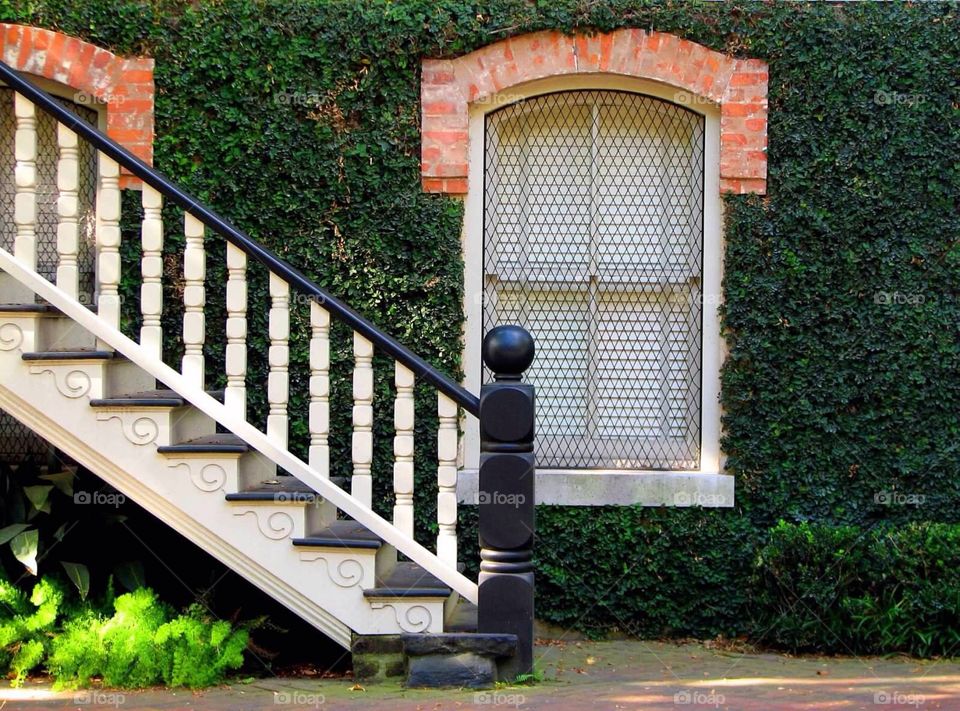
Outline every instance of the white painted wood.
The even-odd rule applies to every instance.
[[[412,537],[414,529],[414,433],[415,410],[414,395],[415,376],[413,372],[399,362],[395,362],[395,378],[396,394],[394,408],[394,422],[396,434],[394,440],[394,487],[395,503],[393,513],[393,524],[406,535]]]
[[[320,304],[312,300],[310,304],[311,332],[310,351],[310,376],[309,387],[310,395],[309,418],[310,445],[309,450],[309,465],[323,476],[328,478],[330,471],[329,446],[328,440],[330,419],[329,408],[330,381],[329,376],[329,337],[330,315]]]
[[[16,229],[14,241],[14,256],[29,269],[35,271],[37,262],[36,241],[37,204],[36,199],[37,177],[37,156],[36,109],[33,103],[21,95],[15,94],[15,182],[14,213],[13,217]]]
[[[78,266],[79,236],[78,218],[79,212],[79,190],[78,137],[74,132],[62,124],[57,124],[57,135],[59,157],[57,168],[57,186],[58,190],[57,205],[58,222],[57,229],[57,243],[58,261],[56,275],[56,285],[73,298],[79,297],[79,270]]]
[[[247,285],[246,276],[247,256],[243,251],[228,242],[226,258],[228,274],[226,289],[226,336],[225,369],[227,379],[224,404],[245,419],[247,410],[245,381],[247,369]]]
[[[189,213],[184,213],[185,248],[184,253],[184,309],[182,338],[184,346],[184,354],[182,360],[182,371],[185,377],[202,390],[205,384],[205,367],[203,349],[205,341],[205,292],[206,258],[204,246],[204,225],[195,217]]]
[[[0,249],[0,269],[53,305],[64,314],[154,377],[178,393],[199,410],[239,437],[278,466],[288,471],[346,514],[472,602],[477,603],[478,586],[377,514],[367,505],[348,494],[287,450],[279,447],[267,436],[193,384],[189,379],[155,358],[146,350],[37,274],[27,269],[5,250]],[[181,530],[196,525],[206,515],[207,505],[193,517],[192,523],[179,516],[177,507],[169,505],[169,501],[178,501],[175,493],[157,497],[145,492],[142,497],[159,516]],[[254,578],[264,587],[274,590],[294,607],[303,605],[290,597],[281,581],[261,582],[266,572],[257,567],[252,568],[244,557],[216,548],[215,553]],[[109,457],[101,455],[96,447],[90,447],[83,453],[98,472],[119,471]],[[36,417],[29,422],[35,429],[42,428],[44,418]],[[77,413],[91,411],[85,403],[77,401]],[[33,415],[24,409],[16,415],[25,419]],[[194,540],[205,534],[203,529],[195,528]],[[137,486],[136,477],[126,482],[133,487]],[[0,399],[5,388],[0,381]],[[336,617],[330,617],[331,624],[336,623]],[[97,438],[91,434],[91,442]]]
[[[351,481],[351,495],[367,506],[372,506],[373,400],[373,385],[374,381],[372,364],[373,344],[358,333],[354,333],[353,348],[355,362],[353,376],[353,397],[354,401],[352,419],[353,428],[352,439],[352,455],[353,471]]]
[[[120,251],[121,234],[119,224],[120,214],[119,164],[101,152],[98,166],[99,184],[97,195],[96,248],[97,256],[97,310],[100,317],[112,328],[119,328],[120,318],[120,301],[119,288],[121,264]],[[109,350],[107,344],[98,342],[98,348]]]
[[[438,392],[438,409],[439,423],[437,436],[438,452],[438,482],[437,515],[439,530],[437,541],[437,556],[447,565],[455,567],[457,563],[457,502],[458,406],[454,401],[442,393]]]
[[[269,409],[267,421],[267,434],[278,446],[286,448],[288,440],[289,361],[289,335],[290,327],[289,304],[289,284],[271,273],[269,279],[269,289],[271,301],[269,316],[269,331],[270,343],[269,352],[268,399]]]
[[[163,309],[163,247],[164,239],[162,217],[162,195],[149,185],[143,184],[141,198],[143,213],[141,228],[141,243],[142,247],[141,268],[142,279],[140,301],[142,320],[140,335],[140,343],[158,359],[162,358],[163,339],[161,321]]]

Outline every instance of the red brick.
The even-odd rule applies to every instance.
[[[540,32],[495,43],[455,60],[425,60],[423,67],[422,110],[423,122],[422,171],[424,190],[450,193],[466,188],[467,102],[480,103],[495,92],[503,92],[519,84],[544,77],[600,71],[663,81],[721,105],[721,176],[726,185],[742,191],[765,191],[766,160],[767,68],[761,60],[737,60],[669,34],[630,29],[601,35],[568,37],[556,32]],[[457,88],[455,93],[445,94],[439,87]]]
[[[737,72],[731,77],[730,86],[734,87],[753,86],[758,85],[767,81],[767,74],[758,72]]]

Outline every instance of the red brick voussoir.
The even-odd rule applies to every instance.
[[[488,101],[492,95],[534,80],[567,75],[588,74],[610,74],[657,81],[685,91],[720,107],[720,190],[725,193],[766,193],[767,161],[768,66],[757,59],[736,59],[671,34],[633,29],[624,29],[604,34],[567,36],[557,32],[537,32],[497,42],[455,59],[423,60],[421,91],[422,131],[421,177],[424,191],[463,195],[468,189],[469,104]]]

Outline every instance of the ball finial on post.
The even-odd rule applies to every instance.
[[[535,354],[535,347],[533,338],[528,331],[518,325],[502,325],[491,329],[484,337],[482,347],[482,357],[485,364],[493,373],[497,380],[518,380],[531,364]]]

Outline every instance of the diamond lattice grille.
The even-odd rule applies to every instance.
[[[57,122],[48,114],[37,108],[36,112],[37,152],[37,184],[36,188],[37,218],[35,227],[37,244],[37,271],[47,279],[55,281],[58,257],[57,252],[57,166],[59,155],[57,140]],[[78,197],[79,247],[78,256],[80,291],[88,299],[92,299],[94,276],[95,206],[97,171],[96,152],[87,141],[80,141],[78,149],[79,185]],[[15,193],[14,170],[14,146],[16,123],[14,112],[14,91],[0,86],[0,166],[4,167],[0,179],[0,210],[12,217]],[[99,118],[95,110],[59,97],[54,97],[61,105],[77,114],[80,118],[96,126]],[[17,228],[12,219],[0,221],[0,246],[11,252]]]
[[[701,289],[703,238],[703,117],[674,104],[642,95],[615,91],[573,91],[550,94],[515,103],[491,113],[486,118],[484,250],[485,290],[484,331],[503,323],[519,323],[531,331],[537,341],[537,357],[528,375],[537,388],[537,464],[543,468],[696,469],[700,459]]]

